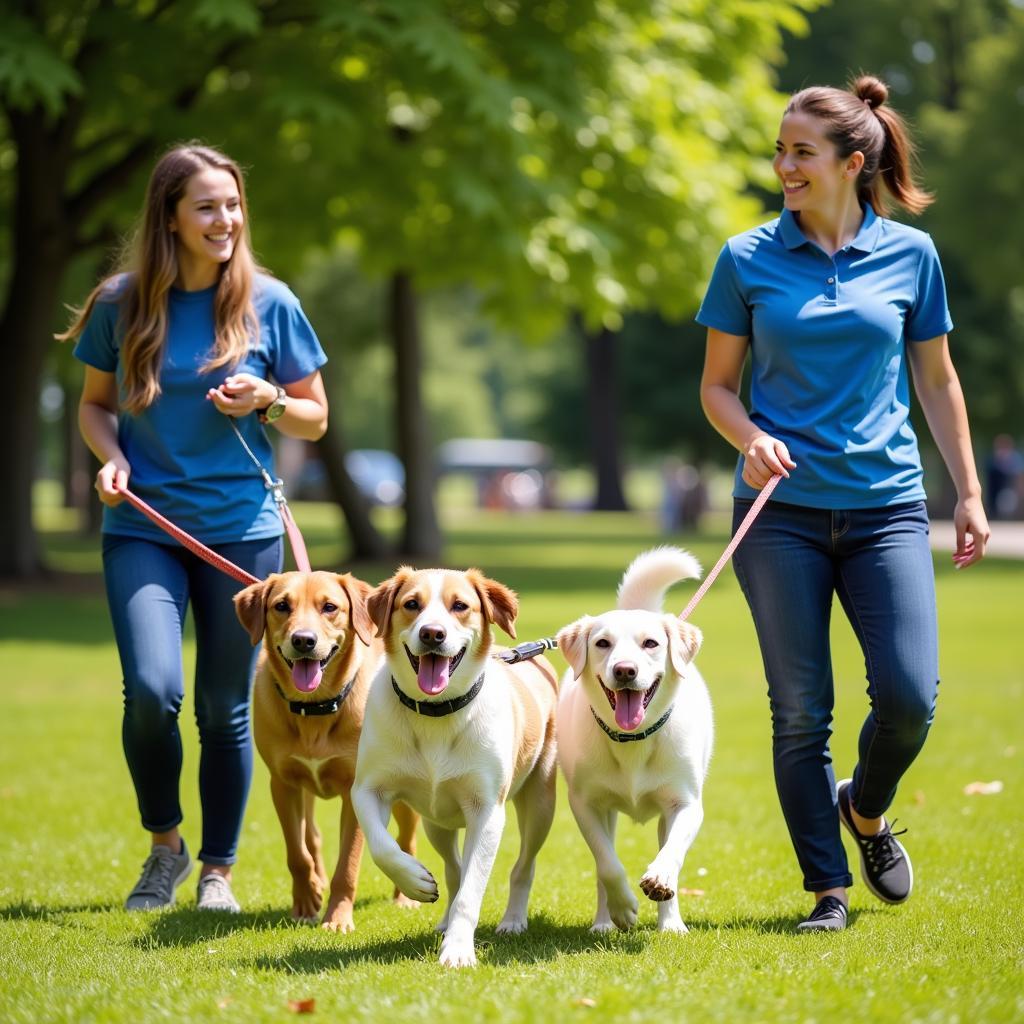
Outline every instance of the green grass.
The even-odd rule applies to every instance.
[[[791,929],[808,907],[774,793],[766,699],[752,627],[731,571],[723,574],[693,617],[706,635],[699,661],[715,702],[717,738],[705,799],[705,824],[687,859],[680,884],[705,891],[681,900],[688,936],[663,936],[654,931],[655,909],[643,897],[640,924],[634,931],[596,938],[587,931],[594,909],[594,866],[561,794],[555,827],[539,858],[527,935],[495,937],[516,846],[510,826],[483,905],[477,970],[447,973],[436,964],[438,906],[405,912],[390,905],[390,882],[364,858],[354,935],[337,936],[289,923],[290,887],[264,766],[258,761],[234,887],[247,911],[236,919],[196,914],[188,884],[180,908],[153,915],[128,915],[119,909],[146,851],[120,746],[119,673],[101,588],[95,543],[74,538],[59,515],[45,518],[51,557],[69,572],[53,585],[0,593],[0,1019],[7,1021],[287,1021],[289,1000],[316,999],[316,1019],[346,1021],[1024,1021],[1021,824],[1024,689],[1020,619],[1024,563],[991,561],[960,574],[938,559],[943,678],[938,717],[928,744],[905,780],[895,810],[915,860],[917,890],[904,907],[882,906],[859,883],[852,891],[852,925],[840,935],[796,936]],[[450,564],[475,564],[520,591],[520,638],[544,637],[579,614],[609,607],[622,569],[637,552],[658,541],[653,522],[639,516],[543,514],[514,517],[471,512],[448,515]],[[833,629],[838,697],[834,746],[837,770],[848,772],[866,705],[861,654],[840,614]],[[316,566],[336,565],[340,550],[337,517],[327,505],[297,508]],[[637,880],[655,850],[655,825],[623,822],[617,846],[631,876]],[[189,704],[183,714],[186,760],[182,789],[187,839],[197,845],[196,742]],[[715,521],[706,535],[676,538],[710,567],[725,543],[724,523]],[[335,857],[338,803],[320,804],[318,820]],[[965,783],[998,779],[1005,787],[997,796],[965,796]],[[374,583],[393,566],[360,567]],[[439,860],[421,838],[424,860],[439,874]],[[680,609],[692,590],[682,586],[669,598]]]

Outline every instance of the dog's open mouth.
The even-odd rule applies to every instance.
[[[644,691],[625,689],[614,690],[607,687],[598,675],[598,681],[614,713],[616,722],[620,728],[629,731],[636,729],[642,723],[646,710],[658,689],[662,678],[659,674],[648,689]]]
[[[340,648],[336,643],[325,658],[320,660],[303,658],[295,659],[289,659],[278,646],[279,652],[291,671],[293,685],[301,692],[308,693],[315,691],[321,683],[324,669]]]
[[[452,658],[430,653],[415,656],[406,645],[405,650],[411,664],[417,675],[417,683],[422,692],[432,696],[441,693],[448,685],[451,673],[455,671],[466,653],[467,647],[464,647]]]

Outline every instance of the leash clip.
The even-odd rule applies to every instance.
[[[270,491],[274,501],[279,508],[283,507],[287,504],[285,496],[283,491],[284,483],[282,479],[274,479],[264,467],[260,465],[260,472],[263,478],[265,488]]]

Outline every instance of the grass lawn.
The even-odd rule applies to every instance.
[[[436,964],[438,905],[407,912],[390,905],[390,882],[364,857],[354,934],[341,937],[289,923],[290,885],[264,767],[258,759],[234,887],[246,911],[236,918],[193,911],[194,878],[179,890],[181,905],[164,913],[130,915],[119,909],[147,851],[120,746],[120,677],[98,570],[97,545],[66,533],[58,515],[45,519],[52,561],[70,571],[57,585],[0,594],[0,1021],[288,1021],[298,1000],[315,999],[314,1019],[338,1021],[967,1021],[1024,1021],[1022,823],[1024,686],[1020,616],[1024,563],[993,560],[960,575],[943,555],[938,564],[942,677],[939,711],[928,745],[906,778],[894,809],[915,862],[916,892],[904,907],[886,907],[858,884],[852,891],[851,927],[842,934],[797,936],[792,929],[808,907],[773,789],[767,703],[752,627],[732,573],[725,572],[693,616],[706,635],[699,661],[716,705],[716,748],[706,792],[704,825],[683,869],[680,885],[703,892],[680,900],[689,935],[663,936],[654,931],[655,908],[641,896],[641,924],[631,932],[595,937],[588,932],[596,898],[593,863],[561,793],[555,827],[539,857],[527,935],[495,937],[517,840],[510,826],[483,905],[477,970],[446,972]],[[641,517],[547,513],[517,517],[473,512],[448,515],[450,565],[475,564],[521,593],[520,638],[547,636],[577,615],[609,608],[620,573],[635,554],[659,540],[653,522]],[[833,629],[838,699],[834,752],[838,773],[849,774],[866,703],[862,658],[840,612]],[[335,512],[326,505],[300,505],[297,509],[316,566],[337,566],[340,550]],[[185,710],[184,834],[198,846],[197,747],[190,703]],[[636,881],[655,851],[655,825],[620,822],[618,849]],[[676,538],[710,567],[725,544],[724,522],[700,536]],[[330,866],[337,852],[337,802],[318,808]],[[967,783],[998,780],[1004,788],[995,795],[965,795]],[[670,607],[681,609],[693,589],[691,583],[670,594]],[[439,860],[421,836],[424,861],[441,878]],[[394,567],[361,567],[360,574],[376,583]]]

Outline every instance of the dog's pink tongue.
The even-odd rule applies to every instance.
[[[615,691],[616,702],[615,709],[615,715],[616,721],[620,728],[627,730],[632,730],[637,728],[643,720],[645,712],[643,700],[644,694],[637,691],[621,689]]]
[[[305,693],[313,692],[320,684],[323,673],[319,661],[315,659],[299,659],[294,662],[292,670],[292,677],[293,683],[298,690]]]
[[[428,654],[420,655],[419,662],[417,680],[420,689],[427,695],[435,695],[441,692],[447,687],[449,680],[450,658]]]

